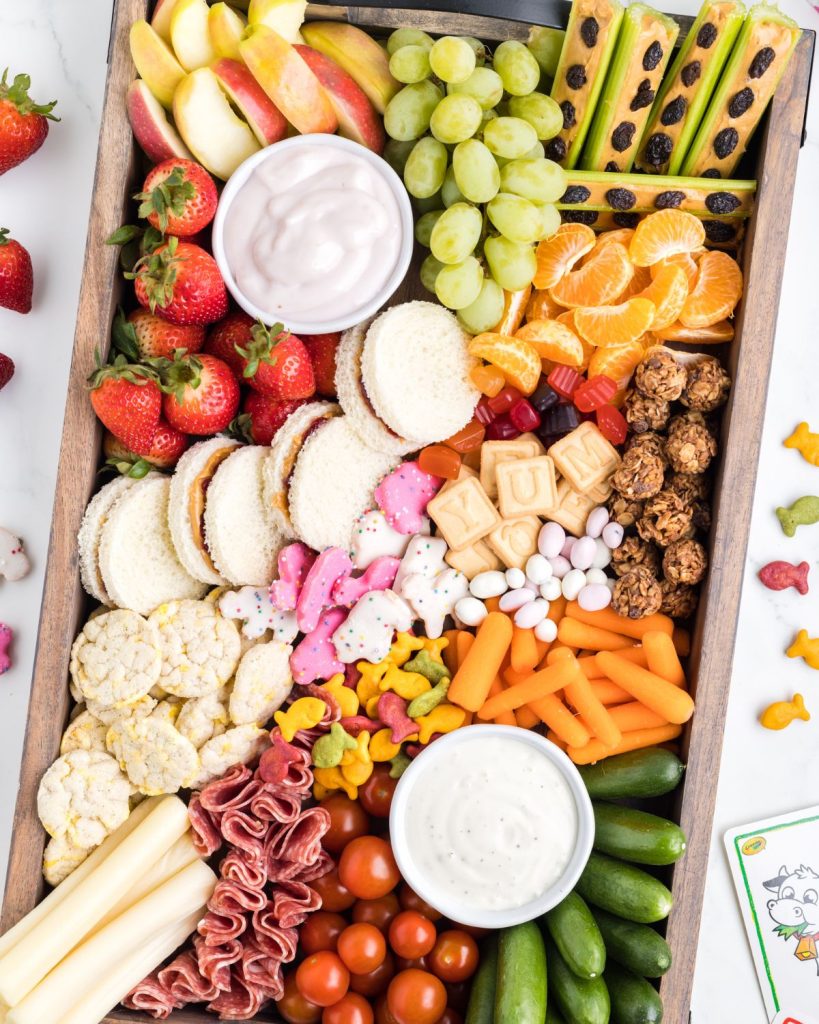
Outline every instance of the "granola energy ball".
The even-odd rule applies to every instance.
[[[613,550],[612,555],[611,567],[617,576],[622,576],[639,567],[647,568],[654,576],[660,576],[661,558],[656,547],[637,536],[632,535],[625,538],[619,547]]]
[[[692,519],[692,511],[677,494],[668,490],[664,490],[644,504],[643,516],[636,523],[639,536],[644,540],[652,542],[663,548],[679,540],[687,539],[693,536],[694,530]]]
[[[707,554],[702,544],[692,538],[673,543],[665,550],[663,558],[663,572],[666,579],[675,584],[686,584],[693,585],[699,583],[704,577],[708,562]]]
[[[632,526],[640,519],[643,513],[644,502],[625,498],[615,492],[610,498],[607,506],[612,520],[625,528]]]
[[[703,415],[697,412],[690,412],[674,418],[669,425],[666,450],[671,468],[676,472],[692,474],[701,474],[707,469],[718,450],[716,439],[706,424]]]
[[[664,580],[660,583],[662,594],[662,603],[660,608],[661,612],[675,619],[686,620],[694,614],[698,603],[698,594],[694,587],[684,584],[675,584],[668,580]]]
[[[709,356],[690,367],[687,373],[687,381],[680,397],[681,402],[690,409],[702,412],[710,412],[724,404],[727,399],[731,384],[730,377],[715,357]]]
[[[634,382],[635,386],[643,395],[670,402],[678,400],[686,384],[687,375],[685,368],[678,363],[670,352],[658,349],[649,353],[636,368]]]
[[[623,413],[629,425],[635,433],[643,433],[647,431],[656,431],[664,429],[669,420],[670,412],[670,406],[667,400],[647,396],[636,390],[632,389],[627,394],[624,402]]]
[[[641,434],[634,434],[626,441],[625,452],[627,452],[638,449],[642,451],[647,451],[661,459],[666,469],[668,464],[665,452],[665,438],[654,432],[649,431]]]
[[[692,504],[697,501],[707,498],[710,491],[710,480],[702,474],[672,473],[666,479],[665,488],[674,492],[687,504]]]
[[[612,597],[612,606],[619,615],[632,619],[639,619],[659,611],[662,601],[662,592],[660,584],[649,570],[639,566],[620,578],[615,585]]]
[[[625,454],[619,467],[610,480],[613,488],[624,497],[639,500],[654,496],[662,489],[664,480],[664,467],[661,459],[646,449],[640,448],[633,448]]]

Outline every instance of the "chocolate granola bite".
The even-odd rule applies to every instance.
[[[610,514],[611,520],[626,528],[634,525],[643,515],[644,502],[626,498],[614,492],[610,498],[607,506]]]
[[[707,469],[718,450],[716,438],[708,427],[702,414],[698,412],[689,412],[676,417],[669,424],[666,450],[671,468],[676,472],[692,474],[701,474]]]
[[[625,538],[618,548],[614,549],[612,553],[611,567],[617,576],[623,576],[639,567],[647,568],[656,577],[660,576],[661,560],[660,554],[655,546],[635,535],[631,535]]]
[[[642,451],[647,451],[661,459],[664,465],[667,469],[668,463],[665,451],[665,438],[654,432],[648,431],[641,434],[634,434],[626,441],[625,452],[638,449]]]
[[[635,387],[645,396],[670,402],[679,399],[686,385],[687,377],[685,368],[678,363],[671,353],[662,349],[656,349],[648,354],[636,368],[634,380]]]
[[[663,490],[658,494],[647,501],[644,506],[643,515],[637,522],[637,530],[642,539],[656,544],[663,549],[676,541],[691,538],[694,532],[691,508],[685,504],[681,498],[672,491]]]
[[[708,559],[705,548],[698,541],[691,539],[674,542],[666,548],[663,557],[663,573],[666,579],[675,584],[683,584],[694,585],[700,582],[704,577],[707,569]]]
[[[627,393],[624,403],[623,412],[626,420],[635,433],[663,430],[668,422],[670,414],[670,406],[668,401],[643,394],[634,388]]]
[[[614,489],[625,498],[643,500],[656,495],[662,489],[664,480],[664,464],[658,456],[642,448],[634,448],[626,452],[617,470],[611,478],[611,483]]]
[[[652,573],[645,567],[638,567],[621,577],[615,585],[612,596],[612,607],[619,615],[632,619],[639,619],[658,612],[662,602],[662,591],[660,585]]]
[[[698,602],[698,593],[694,587],[684,584],[675,584],[668,580],[663,580],[660,585],[662,593],[662,600],[660,611],[674,619],[685,620],[691,617],[695,612]]]
[[[680,397],[681,403],[690,409],[702,412],[711,412],[726,402],[731,385],[730,377],[715,357],[708,356],[690,367],[687,373],[687,381]]]

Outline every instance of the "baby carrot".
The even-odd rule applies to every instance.
[[[539,662],[537,644],[533,630],[529,628],[514,627],[511,645],[511,667],[518,672],[532,671]]]
[[[694,712],[694,701],[687,692],[675,686],[659,676],[641,667],[628,662],[611,652],[602,652],[597,655],[598,662],[608,678],[624,688],[636,699],[671,723],[680,724],[688,720]]]
[[[459,667],[448,690],[448,699],[467,710],[476,711],[484,705],[493,681],[498,675],[504,658],[511,644],[513,629],[512,621],[504,614],[499,612],[490,612],[479,627],[473,643],[463,659],[459,659]]]
[[[690,653],[690,633],[686,630],[680,627],[674,626],[672,637],[676,651],[680,657],[687,657]]]
[[[632,698],[628,692],[610,680],[603,677],[590,679],[591,686],[593,691],[602,704],[608,706],[621,704],[631,702]]]
[[[588,731],[580,720],[575,717],[558,698],[555,694],[548,694],[530,705],[541,720],[568,745],[582,747],[590,741],[590,736]]]
[[[545,657],[551,646],[549,642],[539,640],[535,637],[535,642],[538,655],[536,665],[539,665]]]
[[[672,635],[674,627],[672,618],[658,613],[639,619],[631,619],[618,615],[611,607],[596,611],[587,611],[581,608],[576,601],[568,602],[566,610],[567,616],[584,623],[628,636],[639,640],[648,630],[658,630]]]
[[[444,636],[449,642],[442,652],[443,661],[450,673],[450,676],[454,675],[458,667],[457,654],[457,637],[460,631],[454,629],[445,631]]]
[[[581,667],[588,678],[593,680],[604,678],[604,674],[597,663],[595,657],[596,652],[592,652],[591,654],[578,658]],[[646,653],[642,646],[629,647],[617,651],[619,656],[629,661],[647,668],[648,664]]]
[[[564,695],[566,702],[578,712],[589,731],[608,747],[615,747],[622,739],[621,732],[606,708],[595,695],[588,680],[581,670],[575,673],[574,678],[565,685]],[[568,663],[568,655],[561,652],[554,664]]]
[[[508,710],[500,713],[491,720],[496,724],[515,726],[517,725],[516,717],[513,711]],[[493,681],[489,691],[490,697],[494,697],[503,692],[504,688],[500,673]],[[477,724],[481,724],[480,720]]]
[[[464,661],[475,640],[475,635],[468,630],[459,631],[456,637],[456,663],[454,676],[460,666]]]
[[[553,729],[548,729],[546,736],[550,741],[565,751],[567,749],[567,745]]]
[[[513,712],[517,726],[521,728],[531,729],[540,724],[540,718],[533,712],[529,706],[524,706],[517,709]]]
[[[558,626],[558,640],[564,645],[578,648],[583,647],[597,651],[606,650],[617,650],[633,646],[633,641],[626,636],[569,617],[565,617]]]
[[[554,622],[558,623],[565,617],[567,604],[567,599],[561,595],[550,602],[550,606],[547,618]]]
[[[494,612],[498,611],[499,607],[499,597],[491,597],[484,600],[484,602],[489,612]]]
[[[622,704],[609,708],[609,714],[623,734],[641,729],[658,728],[669,724],[665,719],[639,702],[633,702]]]
[[[643,638],[643,645],[645,649],[649,670],[675,685],[684,687],[686,683],[685,673],[676,652],[672,638],[666,634],[654,631],[648,631]]]
[[[529,675],[524,681],[512,685],[501,694],[491,697],[478,712],[478,717],[484,720],[494,718],[502,710],[513,710],[535,701],[562,688],[576,676],[582,675],[573,656],[568,655],[564,661]]]
[[[679,736],[682,732],[680,725],[669,725],[655,728],[638,730],[626,733],[616,748],[608,749],[598,740],[592,740],[581,747],[569,746],[565,752],[575,764],[582,765],[590,764],[616,754],[624,753],[664,743]]]

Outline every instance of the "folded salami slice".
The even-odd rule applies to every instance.
[[[273,912],[282,927],[296,927],[302,923],[309,914],[321,907],[321,898],[314,890],[304,883],[296,880],[280,883],[273,892],[272,901]]]
[[[200,794],[194,793],[191,798],[188,809],[188,815],[191,822],[192,840],[197,852],[201,857],[209,857],[223,845],[223,838],[217,817],[202,806]]]
[[[193,1002],[202,1002],[214,999],[219,991],[215,985],[201,974],[196,954],[190,949],[177,956],[170,964],[158,972],[159,983],[170,993],[180,1006]]]

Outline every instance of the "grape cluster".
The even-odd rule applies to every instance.
[[[517,40],[500,43],[491,59],[483,43],[471,37],[445,36],[436,40],[418,29],[398,29],[387,42],[392,75],[405,85],[387,105],[384,118],[389,140],[384,156],[402,176],[419,214],[416,226],[416,240],[431,251],[421,266],[421,282],[444,305],[456,311],[465,328],[474,334],[493,329],[503,315],[504,289],[515,292],[530,285],[536,269],[535,243],[555,233],[561,221],[554,204],[567,187],[562,167],[544,157],[543,141],[555,137],[563,126],[563,114],[553,99],[538,90],[542,70],[527,46]]]

